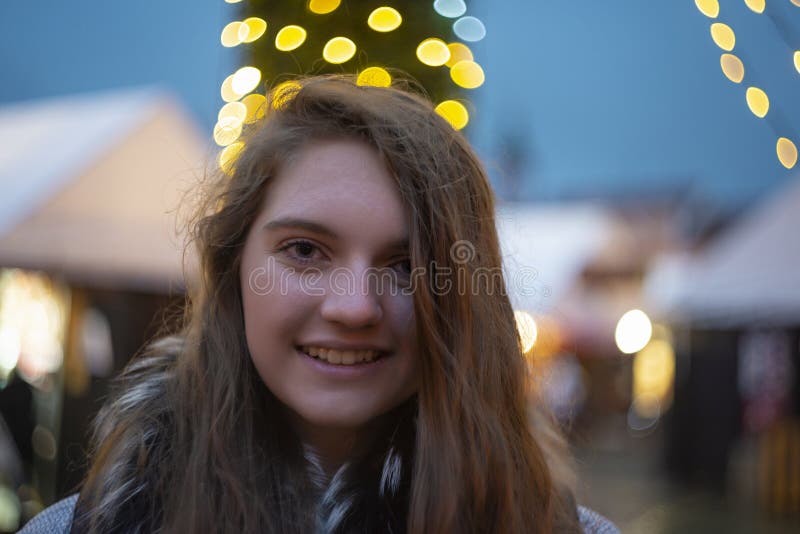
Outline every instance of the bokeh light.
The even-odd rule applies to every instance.
[[[218,114],[218,121],[228,118],[233,118],[239,121],[240,123],[244,121],[247,115],[247,108],[245,104],[241,102],[228,102],[220,110]]]
[[[253,93],[243,98],[241,102],[246,108],[246,115],[244,121],[247,123],[251,123],[260,119],[264,116],[266,99],[264,95]]]
[[[459,102],[454,100],[446,100],[436,106],[435,111],[452,125],[454,129],[459,130],[463,129],[469,123],[469,114],[465,106]]]
[[[275,42],[275,46],[278,50],[286,52],[295,50],[305,42],[307,36],[307,32],[303,27],[296,25],[289,25],[280,29],[276,35]]]
[[[533,317],[527,312],[520,310],[516,310],[514,313],[516,324],[520,339],[523,353],[529,352],[535,344],[538,335],[538,331],[536,323]]]
[[[335,64],[341,64],[351,59],[354,55],[356,51],[356,46],[354,42],[348,38],[340,36],[331,39],[326,43],[323,49],[323,58],[330,63]]]
[[[744,66],[741,60],[736,56],[732,54],[722,54],[720,60],[721,69],[726,77],[731,81],[735,83],[740,83],[744,77]]]
[[[218,163],[221,169],[227,174],[232,174],[234,169],[237,158],[244,147],[244,142],[238,141],[227,146],[220,151],[218,158]]]
[[[459,42],[448,43],[447,47],[450,51],[450,57],[445,64],[446,66],[451,67],[460,61],[467,60],[473,60],[474,58],[472,52],[467,45]]]
[[[745,4],[754,12],[760,14],[764,12],[765,6],[765,0],[745,0]]]
[[[749,87],[746,92],[746,98],[747,104],[752,113],[761,119],[766,116],[769,110],[769,100],[765,92],[759,88],[755,87]]]
[[[433,4],[434,10],[441,16],[449,18],[456,18],[461,16],[466,12],[467,8],[465,2],[462,0],[435,0]]]
[[[234,47],[240,44],[243,40],[238,36],[243,23],[237,20],[226,25],[222,30],[220,38],[221,44],[225,47]]]
[[[257,86],[261,79],[261,73],[259,69],[251,66],[247,66],[239,69],[233,74],[233,78],[231,84],[233,91],[239,95],[239,96],[244,95],[254,90]]]
[[[719,13],[719,4],[717,0],[695,0],[695,3],[699,11],[706,16],[710,18],[716,18]]]
[[[379,32],[389,32],[394,30],[400,26],[402,22],[402,17],[396,9],[384,6],[376,9],[371,12],[367,21],[370,28]]]
[[[713,40],[717,46],[726,51],[731,51],[735,46],[735,34],[729,26],[723,23],[713,23],[710,29],[711,35]]]
[[[795,51],[793,55],[793,60],[795,68],[798,73],[800,73],[800,51]]]
[[[238,100],[242,95],[234,90],[232,83],[234,76],[233,74],[225,78],[221,86],[221,95],[222,99],[226,102],[230,102]]]
[[[792,169],[796,164],[798,157],[798,151],[796,145],[790,140],[784,137],[778,139],[776,146],[777,155],[780,162],[785,168]]]
[[[302,87],[300,83],[293,80],[285,81],[277,85],[270,93],[271,104],[274,109],[279,109],[288,103],[301,88]]]
[[[475,17],[469,16],[458,19],[453,25],[453,30],[458,37],[464,41],[473,42],[480,41],[485,37],[486,33],[485,27],[481,21]]]
[[[416,54],[419,60],[424,64],[430,66],[440,66],[446,64],[450,57],[450,51],[446,43],[440,39],[436,38],[429,38],[422,41],[417,47]]]
[[[484,71],[478,63],[470,60],[464,60],[457,63],[451,68],[450,73],[452,80],[461,87],[468,89],[473,89],[481,86],[484,82],[485,78]]]
[[[790,0],[792,4],[793,4],[798,7],[800,7],[800,0]]]
[[[242,131],[242,121],[234,117],[224,117],[217,122],[214,128],[213,135],[214,141],[220,146],[225,146],[229,145],[238,139]]]
[[[656,417],[667,408],[670,402],[674,383],[675,369],[675,353],[669,342],[659,339],[653,339],[635,355],[633,362],[633,398],[638,400],[637,407],[640,416]]]
[[[262,36],[266,32],[267,24],[265,20],[258,17],[250,17],[241,22],[238,32],[238,36],[242,43],[249,43],[253,42]]]
[[[375,66],[377,67],[370,67],[360,72],[357,78],[357,85],[363,86],[390,87],[392,79],[390,74],[385,69]]]
[[[327,14],[332,12],[338,8],[342,0],[310,0],[308,3],[308,9],[313,13],[322,15],[323,14]]]
[[[636,353],[647,345],[651,338],[653,329],[652,324],[649,318],[642,310],[635,309],[627,312],[620,318],[617,324],[615,332],[615,342],[620,351],[626,354]]]

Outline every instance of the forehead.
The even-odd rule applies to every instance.
[[[403,238],[407,236],[407,217],[396,182],[376,149],[364,141],[348,139],[312,140],[286,163],[269,185],[262,214],[264,219],[297,218],[310,219],[321,223],[342,234],[365,233],[369,230],[380,230],[391,233],[393,238]]]

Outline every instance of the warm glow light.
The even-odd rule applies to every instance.
[[[755,87],[749,87],[746,92],[746,98],[747,104],[752,113],[761,119],[767,115],[769,108],[769,100],[765,92],[759,88]]]
[[[615,334],[615,339],[617,346],[621,352],[628,354],[637,352],[646,346],[650,340],[652,335],[652,324],[648,316],[641,310],[635,309],[627,312],[620,318],[617,324]]]
[[[695,0],[695,4],[701,13],[710,18],[716,18],[719,13],[719,5],[717,0]]]
[[[464,88],[473,89],[481,86],[484,82],[485,78],[484,71],[478,63],[470,60],[464,60],[457,63],[451,68],[450,73],[452,80],[458,85]]]
[[[308,4],[308,9],[313,13],[322,15],[323,14],[327,14],[332,12],[338,8],[342,0],[310,0]]]
[[[335,64],[341,64],[351,59],[354,55],[356,51],[356,46],[353,41],[345,37],[339,36],[331,39],[326,43],[323,49],[323,58],[330,63]]]
[[[361,72],[358,76],[357,81],[357,85],[363,86],[390,87],[392,79],[390,74],[384,69],[380,67],[369,67]]]
[[[223,82],[221,89],[221,95],[222,99],[226,102],[232,102],[238,100],[242,95],[236,92],[233,88],[232,84],[234,75],[229,75]]]
[[[469,121],[469,114],[465,106],[459,102],[454,100],[445,100],[435,107],[435,111],[452,125],[454,129],[459,130],[465,127]]]
[[[260,94],[254,93],[243,98],[241,102],[246,107],[246,114],[244,120],[247,123],[251,123],[264,117],[266,97]]]
[[[793,5],[800,7],[800,0],[790,0]]]
[[[293,80],[289,80],[279,84],[270,92],[271,104],[274,109],[279,109],[289,102],[301,88],[301,84]]]
[[[633,397],[638,400],[637,407],[638,415],[651,417],[658,416],[668,405],[671,398],[675,373],[675,355],[672,346],[665,340],[654,339],[649,343],[633,358]]]
[[[242,43],[250,43],[258,39],[266,32],[267,26],[266,21],[258,17],[251,17],[243,20],[237,34]]]
[[[238,36],[243,23],[239,21],[235,21],[228,24],[223,28],[220,39],[222,45],[226,47],[234,47],[240,44],[243,40]]]
[[[247,114],[247,107],[241,102],[228,102],[220,110],[218,114],[218,121],[222,121],[223,119],[232,118],[239,122],[240,124],[244,121]]]
[[[423,63],[430,66],[440,66],[446,64],[450,57],[450,51],[445,42],[437,38],[428,38],[421,42],[417,48],[416,54],[419,60]]]
[[[516,324],[520,339],[523,353],[529,352],[535,344],[538,335],[538,331],[536,323],[534,319],[529,313],[517,309],[514,313]]]
[[[238,69],[233,76],[232,84],[233,91],[241,95],[247,94],[255,89],[261,79],[261,74],[260,70],[254,67],[248,66]]]
[[[371,12],[368,18],[368,23],[369,27],[378,32],[389,32],[394,30],[400,26],[402,22],[402,18],[400,14],[396,9],[389,7],[379,7]]]
[[[723,23],[713,23],[710,29],[712,38],[716,45],[722,49],[728,51],[734,50],[735,42],[735,35],[732,29],[727,25]]]
[[[244,143],[240,141],[239,142],[235,142],[227,146],[219,152],[218,162],[221,169],[228,174],[232,174],[235,166],[236,159],[244,147]]]
[[[290,51],[295,49],[302,45],[306,39],[307,33],[305,29],[296,25],[289,25],[282,28],[278,32],[275,39],[275,45],[278,50],[283,51]]]
[[[786,138],[782,137],[778,139],[776,147],[777,155],[780,162],[785,168],[792,169],[796,164],[798,157],[798,152],[797,148],[793,142]]]
[[[736,56],[732,54],[722,54],[720,60],[720,65],[725,76],[731,81],[735,83],[740,83],[744,77],[744,67],[742,61]]]
[[[474,58],[470,49],[462,43],[454,42],[447,45],[447,46],[450,51],[450,57],[445,64],[446,66],[451,67],[460,61],[467,60],[473,60]]]
[[[435,11],[442,16],[449,18],[454,18],[462,16],[466,12],[467,8],[463,0],[434,0],[433,6]]]
[[[746,6],[756,13],[760,14],[764,12],[765,6],[765,0],[745,0]]]
[[[478,18],[470,16],[459,18],[453,25],[453,30],[458,37],[464,41],[473,42],[479,41],[484,38],[486,34],[486,30],[484,25]]]
[[[214,128],[213,137],[215,142],[220,146],[226,146],[237,140],[241,134],[242,130],[242,121],[234,117],[224,117],[218,121]]]
[[[798,73],[800,73],[800,51],[795,51],[793,55],[794,66]]]
[[[241,0],[225,0],[226,3],[232,4],[237,3],[243,1]]]

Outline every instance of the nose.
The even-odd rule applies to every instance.
[[[358,273],[353,269],[342,270],[340,272],[332,274],[330,282],[320,309],[322,317],[326,320],[351,328],[360,328],[377,325],[383,316],[383,311],[379,297],[376,292],[371,290],[369,278],[365,272]]]

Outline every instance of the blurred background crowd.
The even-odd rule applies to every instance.
[[[800,0],[571,1],[405,0],[190,0],[118,2],[45,0],[0,3],[0,420],[0,532],[13,532],[48,504],[75,491],[86,469],[87,430],[114,376],[164,322],[174,325],[183,301],[184,279],[180,209],[201,177],[229,165],[241,147],[241,128],[264,112],[264,90],[286,87],[299,74],[353,73],[361,84],[386,85],[401,69],[419,81],[447,120],[474,142],[498,194],[498,219],[506,279],[527,357],[536,370],[536,385],[566,431],[577,460],[579,501],[610,517],[625,532],[796,532],[800,525],[800,181],[796,166],[800,104]]]

